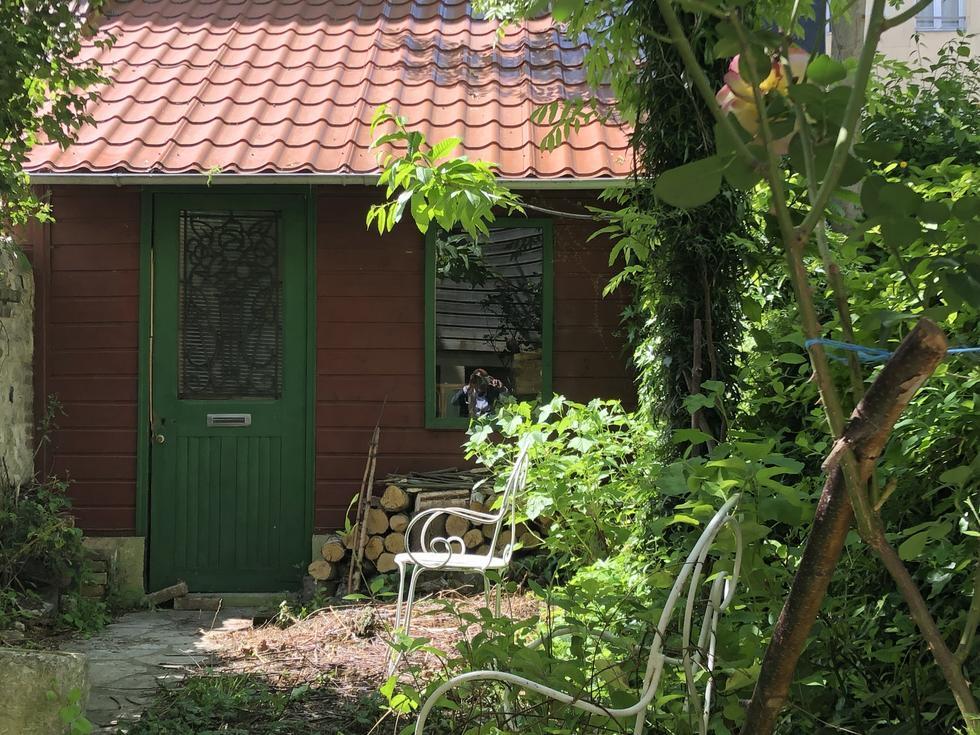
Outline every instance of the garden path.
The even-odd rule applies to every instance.
[[[251,627],[253,618],[245,611],[228,610],[219,612],[167,610],[158,609],[125,614],[89,639],[72,641],[62,646],[63,650],[84,653],[89,659],[90,696],[86,715],[99,731],[113,733],[138,717],[147,704],[153,699],[161,685],[179,680],[207,664],[217,645],[213,640],[213,633],[226,632]]]

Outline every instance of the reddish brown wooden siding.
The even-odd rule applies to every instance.
[[[362,477],[368,441],[383,402],[387,396],[377,474],[461,465],[462,431],[425,429],[423,395],[424,239],[412,224],[404,224],[382,239],[365,229],[364,218],[372,193],[348,189],[321,190],[317,203],[317,439],[316,528],[338,528]],[[554,390],[578,401],[598,396],[632,399],[634,393],[621,338],[617,336],[624,298],[601,299],[601,292],[609,277],[608,245],[601,241],[585,242],[595,227],[592,223],[566,220],[555,223],[555,303]],[[549,198],[542,204],[584,212],[580,201]]]
[[[46,226],[46,238],[34,243],[39,302],[38,349],[45,358],[35,367],[39,406],[47,395],[56,395],[67,414],[57,419],[58,426],[42,459],[45,469],[73,479],[70,491],[78,525],[91,533],[126,534],[135,531],[139,243],[139,192],[133,188],[85,187],[53,187],[51,202],[56,222]]]
[[[460,465],[463,431],[425,430],[423,403],[424,240],[411,223],[382,239],[364,228],[364,215],[374,193],[367,189],[322,188],[316,200],[316,476],[315,526],[320,529],[337,527],[361,479],[369,435],[386,396],[378,474]],[[75,479],[71,492],[79,526],[92,533],[129,534],[135,532],[139,226],[140,196],[136,188],[54,187],[52,201],[57,221],[35,235],[33,245],[39,287],[37,395],[57,394],[67,411],[43,461],[45,467]],[[585,243],[592,223],[562,220],[555,225],[555,308],[554,389],[578,401],[598,396],[632,399],[633,389],[619,332],[622,298],[599,298],[608,277],[607,246],[602,242]],[[547,206],[581,211],[581,202],[548,198]]]

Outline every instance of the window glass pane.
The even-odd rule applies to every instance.
[[[917,14],[916,19],[916,27],[920,29],[931,29],[934,23],[935,9],[936,2],[930,3]]]
[[[940,17],[941,28],[945,30],[956,30],[959,26],[959,0],[940,0]]]
[[[211,399],[249,398],[278,398],[281,393],[282,340],[281,309],[280,246],[276,212],[181,211],[179,234],[179,282],[178,393],[180,398]]]
[[[536,398],[542,391],[544,230],[540,227],[510,226],[491,229],[489,236],[475,242],[466,235],[442,233],[436,236],[435,339],[435,375],[436,417],[468,417],[482,415],[490,411],[501,397],[507,395],[523,400]]]

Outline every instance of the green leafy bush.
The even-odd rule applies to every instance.
[[[67,483],[57,478],[0,491],[0,586],[9,593],[0,597],[0,627],[4,627],[21,618],[31,616],[29,607],[22,603],[31,598],[36,599],[38,590],[50,586],[65,590],[77,590],[82,580],[84,561],[81,530],[76,528],[69,513],[70,503],[66,495]]]

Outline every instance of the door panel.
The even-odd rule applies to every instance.
[[[152,430],[149,549],[149,585],[153,590],[185,579],[192,591],[270,591],[297,587],[308,552],[307,523],[309,514],[306,469],[307,314],[305,204],[303,197],[208,194],[194,196],[159,194],[154,199],[154,277],[151,396]]]

